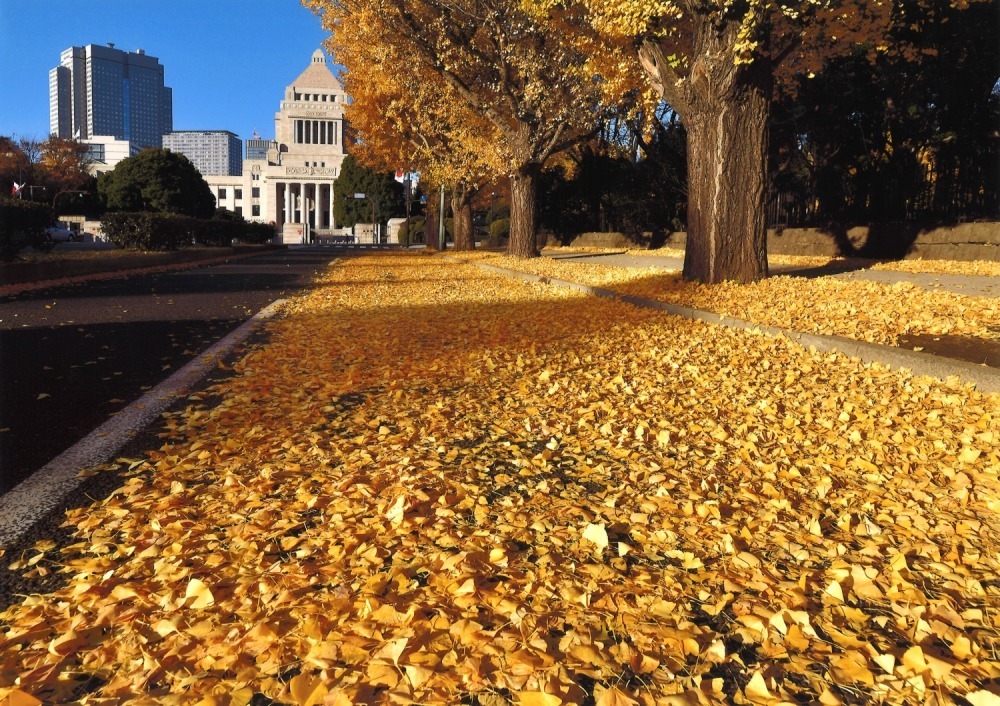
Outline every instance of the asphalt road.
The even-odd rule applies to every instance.
[[[8,490],[109,418],[269,303],[308,286],[314,274],[328,264],[337,254],[320,248],[301,248],[182,271],[100,280],[7,296],[0,300],[0,494]]]

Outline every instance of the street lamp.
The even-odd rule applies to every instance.
[[[57,192],[53,198],[52,205],[53,212],[55,211],[59,197],[64,194],[76,194],[78,198],[81,202],[88,192],[79,190],[64,190]],[[36,188],[46,188],[44,187],[33,187]],[[27,188],[33,188],[32,186]]]
[[[406,238],[407,246],[410,244],[412,237],[410,230],[411,224],[411,197],[412,183],[411,179],[412,173],[407,167],[406,175],[404,181],[405,205],[405,210],[406,214],[405,218]]]
[[[443,182],[440,187],[439,215],[438,234],[438,250],[443,251],[447,250],[446,241],[445,206],[445,187]]]

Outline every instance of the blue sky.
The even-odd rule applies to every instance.
[[[274,138],[274,118],[285,88],[310,64],[311,55],[328,35],[322,28],[318,17],[293,0],[0,0],[0,135],[45,139],[48,134],[48,71],[59,63],[60,52],[71,46],[114,43],[117,49],[132,51],[142,48],[165,67],[165,84],[173,89],[173,118],[175,130],[217,129],[230,130],[246,140],[255,128],[265,138]]]

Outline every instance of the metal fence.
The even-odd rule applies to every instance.
[[[961,159],[953,155],[943,155],[933,159],[915,160],[905,166],[866,174],[855,174],[832,180],[835,190],[803,187],[795,191],[772,191],[768,199],[767,216],[768,226],[805,227],[834,222],[855,224],[894,221],[959,222],[985,219],[1000,219],[1000,150],[995,141],[982,147],[975,159]]]

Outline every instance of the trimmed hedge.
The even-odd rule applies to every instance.
[[[509,237],[510,225],[510,218],[501,218],[493,221],[490,226],[490,235],[491,239],[496,240]]]
[[[250,244],[265,244],[271,242],[274,238],[276,234],[276,226],[272,223],[248,222],[244,224],[244,234],[238,238],[243,242]]]
[[[408,246],[414,243],[417,235],[423,232],[425,225],[425,220],[422,218],[410,218],[410,229],[408,233],[405,222],[400,226],[398,238],[400,244]]]
[[[102,231],[109,240],[119,247],[125,249],[156,250],[172,250],[191,244],[194,240],[197,230],[196,219],[183,216],[169,216],[146,212],[131,213],[127,212],[107,213],[102,221]]]
[[[0,260],[14,260],[20,250],[29,246],[39,250],[49,250],[52,246],[52,241],[47,237],[46,230],[53,221],[52,211],[47,205],[18,199],[1,199],[0,204]]]
[[[196,243],[211,246],[229,246],[235,241],[257,244],[269,242],[275,235],[273,225],[214,219],[209,221],[185,216],[156,214],[143,212],[137,213],[107,213],[102,223],[103,232],[109,240],[119,247],[125,249],[158,250],[173,250]]]

